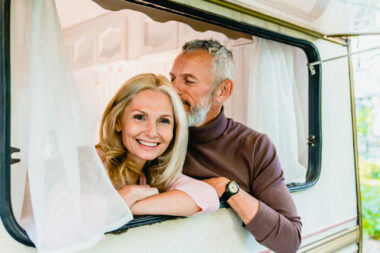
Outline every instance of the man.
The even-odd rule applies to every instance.
[[[266,136],[230,119],[225,118],[223,111],[223,103],[231,95],[234,85],[233,79],[234,69],[232,53],[218,42],[211,40],[194,40],[185,44],[182,51],[175,60],[170,74],[172,82],[182,100],[188,116],[189,126],[189,140],[188,151],[184,167],[184,173],[193,177],[203,179],[215,188],[219,197],[227,202],[243,221],[243,226],[254,236],[257,241],[276,252],[294,252],[298,249],[301,239],[301,223],[296,211],[295,205],[283,179],[283,173],[274,146]]]

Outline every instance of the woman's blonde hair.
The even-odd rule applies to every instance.
[[[100,129],[100,141],[97,147],[104,153],[102,158],[107,167],[110,178],[115,188],[119,188],[125,185],[131,184],[135,184],[141,173],[140,171],[133,170],[133,166],[128,166],[127,155],[128,151],[123,144],[121,134],[115,130],[118,121],[122,116],[125,108],[131,102],[135,95],[144,90],[160,91],[167,95],[171,101],[174,113],[174,129],[173,138],[164,153],[155,159],[146,163],[144,167],[144,171],[147,177],[147,183],[153,187],[157,187],[160,191],[164,191],[172,185],[182,170],[187,148],[188,131],[185,111],[184,111],[182,103],[176,92],[167,78],[161,75],[148,74],[141,74],[133,77],[124,83],[108,104],[103,114]]]

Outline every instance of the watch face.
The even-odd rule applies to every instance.
[[[239,188],[238,184],[236,182],[232,181],[231,181],[228,186],[228,189],[230,193],[234,194],[238,192]]]

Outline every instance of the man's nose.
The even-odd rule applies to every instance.
[[[156,122],[152,120],[150,120],[147,124],[145,132],[146,136],[150,138],[156,138],[157,136],[157,129]]]
[[[172,83],[178,94],[181,95],[183,92],[183,88],[184,86],[182,82],[179,78],[176,78],[176,79],[172,81]]]

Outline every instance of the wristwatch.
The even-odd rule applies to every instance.
[[[231,197],[239,192],[239,185],[238,183],[234,181],[230,181],[226,186],[226,190],[225,191],[222,195],[220,199],[222,201],[226,201]]]

